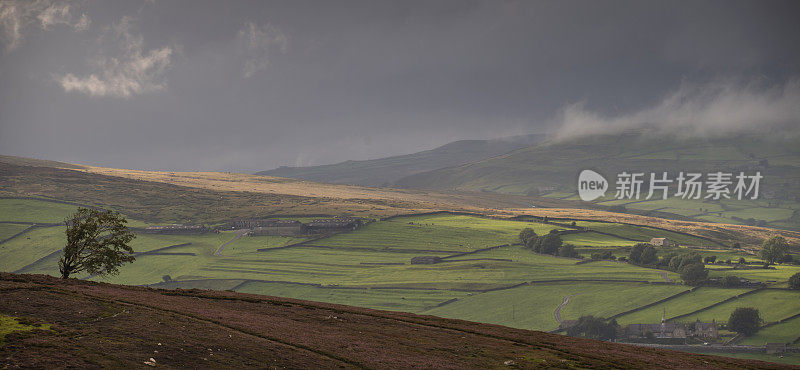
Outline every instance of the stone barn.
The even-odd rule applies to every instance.
[[[321,219],[316,219],[311,221],[306,224],[309,233],[331,233],[356,230],[364,224],[364,220],[360,218],[350,217],[333,217],[335,218]]]
[[[272,220],[272,222],[263,224],[263,226],[254,227],[248,234],[251,236],[295,236],[307,234],[307,229],[306,225],[296,220]]]
[[[676,243],[673,242],[666,238],[653,238],[650,240],[650,244],[655,247],[667,247],[676,246]]]
[[[206,226],[200,225],[190,225],[174,224],[172,225],[154,226],[150,226],[144,229],[144,233],[153,234],[176,234],[180,235],[195,234],[202,234],[208,232],[209,230]]]

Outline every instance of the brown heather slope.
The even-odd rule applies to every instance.
[[[464,321],[241,293],[188,290],[175,291],[113,285],[75,280],[62,280],[42,275],[19,275],[0,273],[0,313],[51,325],[52,329],[9,334],[0,348],[0,368],[17,367],[142,367],[151,356],[162,367],[199,367],[381,368],[497,368],[512,364],[519,367],[636,368],[789,368],[785,365],[637,347]]]
[[[7,156],[0,156],[0,196],[27,196],[42,197],[114,208],[132,217],[151,222],[222,222],[237,218],[250,218],[280,215],[326,214],[376,217],[436,211],[462,211],[502,217],[525,215],[619,222],[657,227],[707,237],[730,245],[736,242],[754,247],[771,236],[782,235],[794,246],[800,246],[800,232],[736,225],[673,220],[585,208],[581,203],[543,198],[491,193],[445,192],[327,184],[285,178],[218,172],[170,172],[130,170],[88,166]],[[534,203],[536,208],[526,208]]]

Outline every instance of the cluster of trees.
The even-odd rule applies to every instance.
[[[787,242],[782,236],[775,236],[763,242],[760,253],[760,257],[769,264],[773,264],[777,262],[792,262],[792,258],[789,254],[789,247]]]
[[[566,335],[600,340],[612,340],[616,339],[619,326],[615,319],[609,320],[589,315],[580,317],[575,325],[568,328]]]
[[[664,269],[680,273],[683,280],[690,285],[697,285],[705,281],[708,276],[708,271],[705,267],[703,258],[698,253],[694,252],[679,254],[672,253],[659,257],[655,248],[647,243],[639,243],[634,245],[629,254],[628,261],[633,264]],[[706,261],[714,261],[716,258],[711,259],[707,256]]]
[[[657,252],[655,248],[651,245],[647,243],[637,243],[631,250],[628,259],[632,264],[641,265],[643,266],[652,265],[658,262]]]
[[[738,276],[729,275],[722,278],[721,282],[720,282],[722,286],[728,288],[737,287],[741,285],[741,280]]]
[[[564,244],[557,230],[553,229],[548,234],[541,236],[537,235],[535,231],[531,228],[526,228],[521,231],[519,236],[521,242],[525,247],[538,253],[547,254],[564,257],[577,257],[578,255],[573,245],[568,244]]]
[[[669,270],[680,273],[681,278],[686,284],[693,285],[698,285],[704,282],[708,276],[708,271],[705,267],[702,256],[695,252],[685,253],[686,254],[665,256],[662,261]]]
[[[607,251],[600,253],[601,252],[592,253],[590,257],[591,257],[592,260],[614,260],[615,258],[612,253],[611,251]]]

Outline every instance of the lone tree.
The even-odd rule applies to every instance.
[[[800,290],[800,272],[798,272],[791,276],[788,281],[789,287],[790,289],[799,290]]]
[[[789,248],[788,244],[784,238],[780,236],[776,236],[767,240],[762,244],[762,248],[760,253],[760,257],[770,264],[774,264],[774,263],[782,260],[787,253]]]
[[[69,278],[71,274],[82,272],[101,275],[118,273],[118,269],[122,264],[134,261],[133,250],[128,244],[136,236],[126,228],[127,220],[118,213],[107,210],[80,208],[70,218],[65,221],[67,241],[63,254],[58,264],[63,279]]]
[[[739,307],[732,312],[728,321],[728,328],[733,331],[748,336],[755,334],[758,330],[762,321],[758,309],[750,307]]]

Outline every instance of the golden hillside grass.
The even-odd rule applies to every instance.
[[[313,198],[323,200],[318,204],[306,204],[296,210],[312,213],[315,207],[326,207],[326,211],[340,209],[375,217],[435,211],[454,211],[471,212],[500,217],[526,215],[617,222],[650,226],[707,237],[730,244],[738,242],[744,245],[755,246],[771,236],[782,235],[795,246],[800,246],[800,233],[790,231],[748,226],[702,222],[681,221],[576,207],[579,203],[504,194],[465,192],[447,192],[384,188],[320,183],[293,179],[236,173],[147,171],[110,168],[6,157],[1,157],[2,162],[28,166],[50,167],[101,175],[223,192],[238,192]],[[531,203],[535,203],[537,208],[530,208]]]
[[[800,245],[800,233],[750,226],[673,220],[629,214],[577,208],[519,208],[512,205],[522,203],[522,199],[477,193],[452,193],[330,184],[283,178],[234,173],[204,172],[165,172],[118,169],[88,166],[84,166],[80,171],[190,187],[227,191],[240,191],[352,200],[365,199],[407,203],[413,206],[415,211],[424,212],[436,210],[461,211],[475,212],[495,216],[507,216],[528,215],[619,222],[640,225],[645,225],[717,239],[732,241],[738,240],[745,245],[753,245],[774,235],[782,235],[795,245]]]

